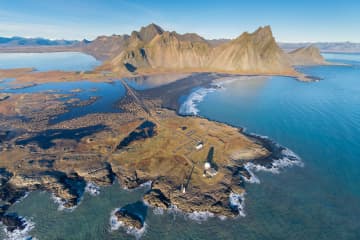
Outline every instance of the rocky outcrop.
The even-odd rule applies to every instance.
[[[28,192],[38,190],[46,191],[52,193],[61,205],[60,208],[70,209],[78,205],[84,193],[85,189],[87,183],[92,183],[96,186],[108,186],[112,184],[115,178],[115,174],[112,171],[110,163],[98,163],[97,165],[93,164],[90,169],[87,167],[76,168],[76,172],[68,173],[52,170],[41,172],[32,172],[32,174],[27,175],[17,174],[15,175],[0,168],[0,179],[1,183],[0,188],[0,199],[2,204],[0,207],[0,221],[6,226],[7,230],[11,232],[15,230],[23,230],[26,226],[26,220],[14,213],[7,213],[8,209],[15,203],[25,197]]]
[[[141,217],[138,215],[124,208],[121,208],[115,212],[115,216],[116,216],[118,222],[121,222],[124,226],[138,229],[139,230],[143,228],[144,224],[144,223]]]
[[[15,230],[22,230],[26,228],[27,223],[25,219],[19,216],[15,213],[10,213],[0,216],[0,221],[1,221],[4,226],[5,224],[6,229],[8,232],[12,232]]]
[[[305,65],[325,65],[329,64],[329,63],[325,61],[325,60],[321,54],[319,49],[313,45],[310,45],[310,46],[297,49],[289,53],[290,60],[293,66],[294,65],[298,66]]]
[[[184,189],[179,186],[175,186],[171,179],[163,178],[159,178],[153,181],[149,192],[144,195],[144,201],[152,206],[164,209],[168,209],[174,206],[186,213],[201,212],[208,212],[220,216],[234,217],[239,215],[239,208],[232,208],[229,196],[233,193],[240,195],[244,193],[244,189],[240,186],[243,184],[242,174],[236,172],[231,178],[230,176],[234,173],[230,170],[227,170],[227,174],[222,181],[218,184],[216,188],[208,189],[205,187],[197,186],[193,186],[184,192]]]

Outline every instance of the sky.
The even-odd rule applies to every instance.
[[[151,23],[156,23],[166,30],[175,31],[180,33],[195,32],[208,39],[229,38],[234,38],[245,31],[252,32],[260,26],[271,25],[276,41],[287,42],[312,42],[321,41],[325,42],[344,41],[360,42],[360,0],[317,0],[286,0],[246,0],[183,0],[179,1],[171,0],[166,1],[162,0],[74,0],[0,0],[0,36],[6,36],[41,37],[53,39],[86,39],[91,40],[100,35],[125,34]]]

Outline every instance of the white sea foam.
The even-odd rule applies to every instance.
[[[252,163],[250,162],[245,164],[245,168],[249,171],[250,174],[255,176],[251,170],[258,171],[263,171],[270,172],[275,174],[279,174],[281,169],[293,166],[298,166],[303,168],[304,164],[298,156],[292,151],[290,149],[284,148],[281,152],[282,157],[281,158],[272,160],[271,165],[271,167],[267,167],[257,164]]]
[[[147,226],[146,222],[141,229],[138,229],[134,227],[130,226],[126,226],[123,221],[119,221],[116,216],[115,213],[121,208],[117,208],[111,212],[110,221],[110,231],[115,231],[119,229],[120,227],[124,229],[125,229],[126,233],[133,236],[137,239],[140,239],[144,234],[146,231]]]
[[[12,232],[7,230],[6,228],[7,227],[2,224],[1,224],[6,237],[4,240],[36,240],[36,238],[34,238],[30,235],[30,231],[34,228],[35,224],[30,220],[27,219],[23,217],[21,217],[25,222],[25,228],[21,230],[20,229],[16,229],[13,231]]]
[[[151,208],[153,208],[153,213],[156,215],[163,215],[164,213],[165,212],[169,214],[173,214],[174,216],[179,215],[183,216],[191,220],[201,223],[201,222],[206,221],[210,218],[215,217],[215,214],[208,211],[195,211],[191,213],[186,213],[181,210],[175,205],[172,204],[169,208],[164,209],[164,208],[157,207],[153,207],[147,202],[143,200],[143,203],[147,206]],[[217,216],[220,220],[224,220],[228,218],[227,217],[222,215],[218,216]]]
[[[199,88],[199,89],[191,93],[183,104],[181,105],[179,110],[180,114],[189,115],[198,115],[199,111],[197,107],[198,103],[200,103],[208,93],[213,92],[217,89],[214,88]]]
[[[164,213],[164,209],[159,207],[154,207],[153,209],[153,213],[156,215],[163,215]]]
[[[90,182],[88,182],[85,188],[85,192],[86,192],[93,196],[98,196],[100,193],[100,187],[94,183]]]
[[[246,215],[244,211],[245,205],[245,193],[239,194],[231,192],[229,196],[230,205],[233,207],[237,208],[239,213],[239,216],[245,217]]]
[[[216,216],[212,213],[207,211],[195,211],[191,213],[186,214],[188,215],[186,216],[190,219],[200,223],[201,222],[207,221],[210,218],[212,218]]]
[[[212,83],[211,83],[209,88],[200,88],[196,90],[189,95],[186,100],[180,107],[179,112],[180,114],[189,115],[198,115],[199,111],[198,107],[198,103],[202,102],[204,98],[207,94],[218,90],[225,89],[226,85],[233,82],[243,79],[247,79],[250,77],[242,76],[241,77],[237,76],[235,77],[227,77],[216,79],[218,80]]]
[[[260,184],[260,180],[259,179],[253,172],[252,170],[251,172],[251,166],[248,165],[250,164],[245,164],[244,166],[247,171],[250,175],[250,178],[244,177],[243,178],[246,182]]]
[[[82,197],[76,205],[71,207],[67,207],[65,206],[66,202],[66,201],[52,193],[51,196],[51,197],[56,204],[58,204],[58,211],[69,211],[71,212],[75,210],[75,209],[81,201],[82,199]]]
[[[125,186],[122,187],[123,189],[128,191],[130,192],[140,190],[140,189],[149,190],[151,189],[152,181],[150,180],[146,182],[141,184],[137,187],[132,189],[130,189]]]
[[[15,204],[19,203],[29,196],[30,192],[26,192],[23,197],[22,197],[15,202]]]

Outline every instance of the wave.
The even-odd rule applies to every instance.
[[[252,176],[256,177],[251,170],[258,171],[263,171],[270,172],[275,174],[279,174],[281,170],[285,168],[294,166],[303,167],[304,164],[300,157],[291,150],[275,142],[268,137],[251,133],[252,134],[247,134],[261,140],[265,142],[265,144],[273,146],[273,151],[276,152],[276,155],[272,157],[270,164],[264,165],[256,163],[251,162],[245,163],[245,167]]]
[[[186,214],[187,217],[192,220],[200,223],[206,221],[210,218],[211,218],[215,217],[214,213],[212,213],[208,211],[194,211],[194,212]]]
[[[140,229],[134,228],[136,227],[126,226],[123,221],[119,221],[116,216],[115,213],[120,210],[120,208],[116,208],[111,212],[110,221],[110,231],[115,231],[121,228],[125,229],[126,233],[133,236],[137,239],[139,239],[143,236],[146,231],[147,225],[144,221],[144,223],[143,227]]]
[[[210,84],[210,87],[206,88],[203,87],[199,88],[191,93],[181,105],[179,111],[180,115],[193,115],[195,116],[199,114],[198,104],[203,101],[206,95],[212,92],[216,91],[220,89],[225,89],[226,85],[239,80],[242,79],[247,79],[252,77],[254,76],[237,76],[235,77],[226,77],[217,79],[217,81]]]
[[[82,200],[83,197],[81,195],[81,198],[79,199],[77,204],[71,207],[67,207],[65,206],[66,204],[66,200],[64,200],[61,198],[57,196],[53,193],[52,192],[51,197],[56,204],[58,204],[58,211],[65,211],[63,210],[71,212],[75,210]]]
[[[87,184],[85,188],[85,192],[89,193],[92,196],[98,196],[100,193],[100,187],[94,183],[90,182],[87,182]]]
[[[134,188],[132,188],[130,189],[125,186],[122,186],[122,189],[130,192],[137,191],[143,189],[146,191],[151,189],[152,181],[150,180],[146,182],[145,182]]]
[[[200,103],[208,93],[214,92],[217,89],[215,88],[199,88],[190,94],[187,98],[181,105],[179,111],[180,114],[185,115],[198,115],[199,111],[199,110],[197,107],[198,103]]]
[[[30,235],[30,231],[35,227],[35,223],[30,220],[26,219],[25,217],[21,217],[21,219],[24,223],[24,229],[16,229],[13,231],[8,231],[6,227],[2,223],[4,233],[5,233],[6,238],[3,240],[36,240],[36,238],[35,238]]]
[[[31,191],[27,191],[24,195],[24,196],[21,197],[17,200],[16,201],[14,204],[20,203],[21,202],[26,198],[29,196],[30,192]]]
[[[244,165],[244,167],[249,174],[250,174],[250,178],[244,177],[243,176],[243,180],[249,183],[253,183],[260,184],[260,180],[251,170],[253,166],[248,163]]]
[[[163,215],[164,213],[164,209],[159,207],[154,207],[153,210],[154,215]]]
[[[245,193],[239,194],[231,192],[229,196],[229,198],[230,206],[237,209],[239,213],[239,216],[245,217],[246,215],[244,210],[245,206]]]

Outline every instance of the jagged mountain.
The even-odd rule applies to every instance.
[[[237,38],[227,43],[220,45],[214,49],[212,56],[209,62],[210,68],[219,70],[219,71],[223,70],[231,72],[250,73],[255,73],[274,74],[278,73],[285,74],[293,74],[294,72],[289,61],[288,57],[277,45],[274,38],[270,26],[261,27],[253,33],[250,34],[246,32]]]
[[[296,73],[292,67],[288,55],[283,52],[276,43],[269,26],[264,27],[259,29],[253,33],[245,33],[233,40],[216,46],[216,47],[200,36],[196,34],[179,34],[175,32],[166,31],[152,23],[151,25],[141,28],[139,32],[133,32],[127,40],[126,47],[108,59],[101,68],[103,69],[126,73],[133,72],[142,73],[156,71],[211,71],[254,74],[278,74],[295,75]]]
[[[300,48],[290,52],[289,54],[292,65],[319,65],[328,64],[325,60],[321,54],[319,49],[313,45],[309,45],[311,46]]]
[[[165,32],[162,28],[154,24],[149,25],[141,28],[140,31],[133,31],[130,36],[126,34],[122,35],[102,36],[98,37],[90,43],[83,47],[82,51],[90,54],[101,60],[106,60],[112,58],[114,58],[120,54],[125,50],[129,52],[130,48],[135,48],[147,43],[153,39],[156,35]]]
[[[129,35],[113,35],[111,36],[100,36],[82,48],[82,51],[91,55],[92,55],[98,59],[103,60],[108,59],[122,52],[128,45],[130,37]]]
[[[145,27],[142,27],[139,32],[135,31],[132,32],[132,35],[136,35],[139,39],[145,43],[147,43],[151,41],[154,37],[163,33],[164,31],[161,27],[153,23]]]

